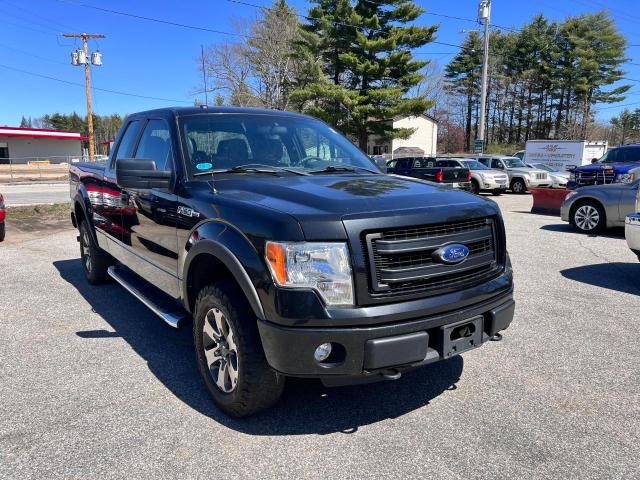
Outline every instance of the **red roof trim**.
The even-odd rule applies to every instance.
[[[85,136],[71,137],[73,136],[51,135],[41,135],[33,134],[35,135],[30,135],[25,132],[25,134],[9,134],[0,132],[0,137],[5,138],[26,138],[45,139],[49,139],[70,140],[75,141],[88,140],[89,137]]]
[[[79,135],[80,133],[81,132],[67,131],[51,129],[42,129],[38,128],[22,127],[15,127],[4,125],[5,126],[0,126],[0,129],[5,128],[15,130],[31,131],[40,132],[47,132],[66,133],[70,133]]]

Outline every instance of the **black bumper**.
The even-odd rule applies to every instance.
[[[325,384],[346,384],[392,377],[399,372],[447,358],[457,352],[457,348],[464,350],[478,346],[509,326],[514,315],[513,289],[482,303],[441,314],[402,322],[368,327],[319,328],[287,327],[264,321],[258,321],[260,334],[268,363],[277,371],[288,376],[321,378]],[[456,346],[445,333],[451,325],[465,325],[470,322],[479,327],[474,335],[460,341],[468,344]],[[332,356],[324,364],[314,360],[314,352],[317,346],[330,341],[334,347]]]

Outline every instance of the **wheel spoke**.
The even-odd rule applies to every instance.
[[[210,339],[217,343],[220,338],[220,337],[211,324],[209,320],[208,315],[205,319],[203,333]]]
[[[226,380],[228,376],[227,362],[222,362],[219,367],[218,372],[216,383],[219,387],[222,390],[226,392],[228,391],[226,384]]]
[[[237,359],[234,354],[233,356],[232,355],[233,359],[232,361],[230,357],[230,361],[228,363],[228,373],[232,389],[236,386],[238,378],[237,363]]]
[[[229,329],[226,339],[228,346],[229,351],[233,352],[234,354],[237,353],[237,349],[234,336],[232,331]]]
[[[217,329],[218,333],[219,331],[220,336],[226,337],[227,333],[226,322],[222,313],[220,310],[214,310],[214,316]]]

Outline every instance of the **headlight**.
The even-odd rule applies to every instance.
[[[328,305],[354,305],[352,276],[349,253],[346,243],[279,242],[267,241],[266,246],[266,257],[273,279],[279,286],[291,288],[311,288],[317,291]]]
[[[615,179],[616,184],[617,183],[630,183],[634,182],[636,178],[636,174],[632,173],[628,173],[626,174],[618,174]]]
[[[576,173],[574,172],[570,172],[569,179],[570,181],[574,181],[575,183],[576,177]]]

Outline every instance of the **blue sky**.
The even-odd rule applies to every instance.
[[[202,82],[195,63],[202,44],[207,45],[235,37],[207,31],[199,31],[161,24],[84,7],[80,4],[145,16],[227,32],[234,32],[234,20],[255,18],[257,9],[232,3],[226,0],[137,1],[113,0],[106,1],[88,0],[0,0],[0,125],[17,125],[22,115],[36,117],[53,112],[86,114],[84,87],[66,84],[24,73],[30,72],[84,85],[83,68],[70,66],[69,55],[80,43],[60,37],[59,33],[73,31],[106,34],[107,38],[91,44],[91,50],[102,50],[104,66],[93,69],[93,83],[95,87],[166,99],[156,100],[119,95],[95,90],[93,94],[95,112],[101,114],[119,113],[124,114],[150,108],[193,103],[193,91]],[[640,19],[640,2],[633,0],[534,0],[527,1],[493,0],[492,22],[504,26],[519,27],[541,12],[553,20],[608,7],[621,30],[636,47],[630,47],[627,54],[633,64],[626,65],[627,77],[640,80],[640,34],[637,29]],[[424,24],[440,24],[437,41],[458,44],[464,39],[463,29],[475,28],[473,23],[426,14],[418,20]],[[476,18],[477,0],[416,1],[429,12],[460,17]],[[430,43],[419,51],[431,53],[423,56],[445,64],[456,48]],[[629,82],[636,85],[623,103],[640,103],[640,82]],[[607,120],[623,107],[600,109],[599,118]],[[309,5],[308,0],[288,0],[303,14]],[[272,0],[246,0],[250,3],[268,6]],[[9,70],[5,66],[24,71]]]

